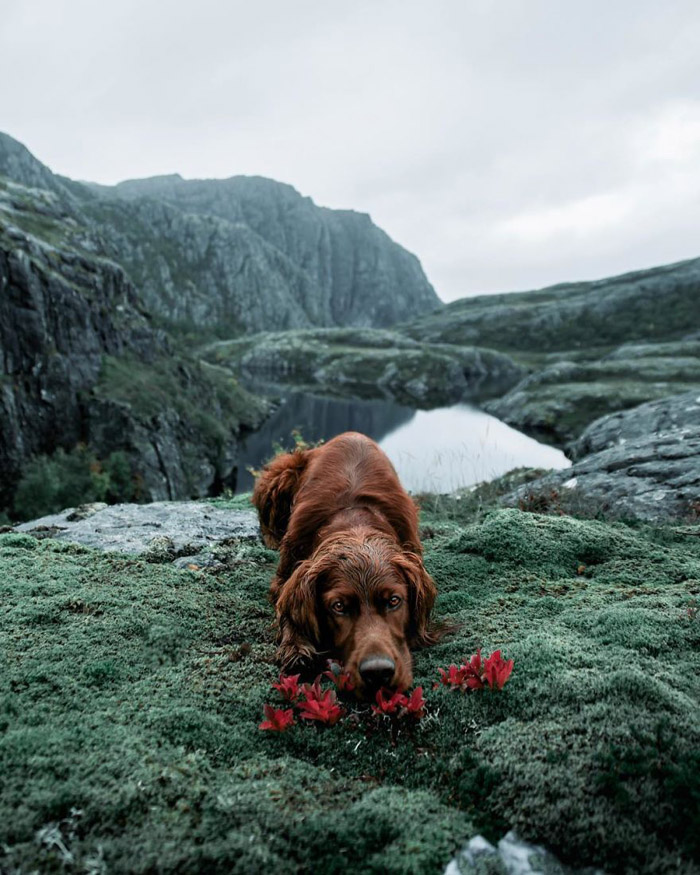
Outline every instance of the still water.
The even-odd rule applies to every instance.
[[[378,442],[392,461],[405,487],[412,492],[448,492],[495,478],[516,467],[567,468],[571,463],[561,451],[536,441],[475,407],[463,404],[427,411],[418,411],[386,401],[338,400],[291,392],[284,397],[282,405],[260,430],[248,436],[243,445],[237,480],[237,493],[252,490],[253,477],[247,469],[261,467],[272,455],[274,446],[293,447],[291,432],[297,428],[308,442],[327,440],[340,433],[350,430],[363,432]]]

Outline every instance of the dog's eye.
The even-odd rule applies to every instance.
[[[402,602],[402,598],[397,595],[393,595],[387,600],[387,605],[390,609],[394,609],[398,607]]]
[[[338,600],[331,604],[331,611],[337,614],[346,614],[346,609],[345,605],[342,601]]]

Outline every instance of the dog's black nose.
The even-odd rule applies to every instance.
[[[359,666],[359,672],[363,680],[368,686],[378,688],[389,684],[394,676],[395,668],[395,664],[393,660],[385,656],[370,656],[362,661]]]

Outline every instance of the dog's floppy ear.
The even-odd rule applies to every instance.
[[[323,569],[320,563],[308,559],[299,564],[281,588],[276,604],[276,609],[279,628],[277,659],[282,669],[286,671],[296,666],[311,666],[318,659],[321,633],[317,614],[318,598],[318,580]]]
[[[408,642],[411,647],[417,647],[428,646],[435,643],[441,636],[440,629],[430,622],[430,616],[438,590],[433,580],[426,570],[421,559],[417,554],[410,552],[404,552],[393,558],[393,564],[408,584],[410,615],[410,622]]]

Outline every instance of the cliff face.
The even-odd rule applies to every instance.
[[[61,193],[27,188],[4,181],[0,181],[0,506],[8,506],[24,466],[32,458],[85,442],[101,459],[118,450],[127,454],[141,498],[170,498],[180,495],[206,495],[212,487],[225,481],[235,462],[237,448],[236,435],[240,428],[260,423],[262,406],[232,383],[231,378],[176,354],[163,331],[155,329],[124,269],[112,261],[89,253],[90,237],[84,237],[85,248],[77,244],[85,233],[76,222]],[[146,409],[142,399],[158,397],[157,409]]]
[[[320,208],[290,186],[259,177],[235,177],[225,180],[184,181],[178,175],[125,182],[112,188],[95,187],[100,199],[91,206],[92,215],[99,220],[119,203],[149,226],[148,243],[121,238],[114,252],[149,292],[149,306],[170,316],[172,299],[186,301],[199,291],[199,302],[187,314],[200,328],[220,324],[224,305],[224,328],[238,327],[247,331],[318,326],[384,326],[435,309],[440,303],[416,259],[375,226],[366,214]],[[161,242],[168,241],[176,248],[175,258],[181,270],[169,270]],[[265,298],[265,312],[260,311],[261,292]]]

